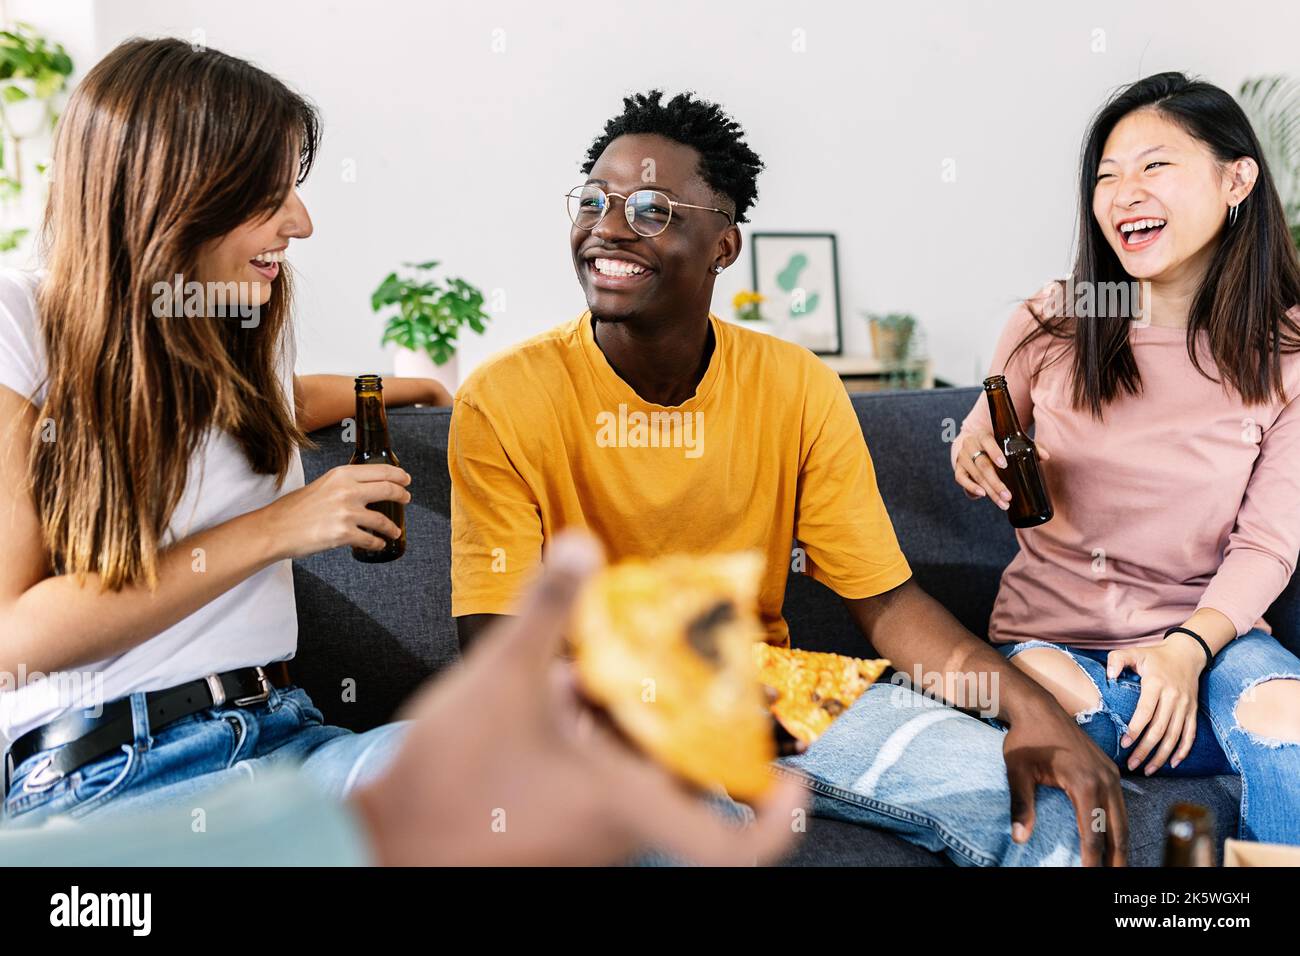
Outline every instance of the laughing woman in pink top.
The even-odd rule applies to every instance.
[[[1300,268],[1278,194],[1249,121],[1223,90],[1172,72],[1143,79],[1120,92],[1097,114],[1083,149],[1079,249],[1070,282],[1051,285],[1015,313],[997,345],[992,372],[1006,375],[1022,425],[1033,423],[1056,516],[1047,524],[1017,533],[1021,550],[1004,573],[989,629],[991,641],[1056,696],[1104,751],[1132,772],[1186,775],[1237,773],[1242,779],[1240,834],[1249,839],[1300,844],[1300,660],[1273,637],[1262,616],[1295,571],[1300,541]],[[971,498],[987,497],[1005,510],[1010,495],[993,466],[1005,465],[982,398],[967,418],[952,453],[956,480]]]

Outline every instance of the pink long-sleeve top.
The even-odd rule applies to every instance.
[[[1096,650],[1158,642],[1167,628],[1183,624],[1197,608],[1212,607],[1232,621],[1239,636],[1254,627],[1268,628],[1261,616],[1289,582],[1300,550],[1300,354],[1282,357],[1283,379],[1287,400],[1249,406],[1223,386],[1196,372],[1187,353],[1185,329],[1131,325],[1129,339],[1141,377],[1142,391],[1107,404],[1101,421],[1070,405],[1070,357],[1050,361],[1064,346],[1061,340],[1041,337],[1007,361],[1013,348],[1036,322],[1023,305],[1006,325],[994,355],[991,374],[1005,374],[1020,422],[1052,456],[1042,468],[1056,514],[1043,526],[1017,531],[1020,551],[1004,572],[990,621],[989,636],[995,644],[1040,639]],[[991,429],[987,401],[981,396],[963,423],[962,434]],[[1203,340],[1198,345],[1202,368],[1215,375],[1215,365]],[[1034,377],[1045,355],[1048,365]]]

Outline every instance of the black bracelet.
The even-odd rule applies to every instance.
[[[1172,627],[1165,632],[1164,637],[1166,639],[1171,635],[1175,633],[1180,633],[1185,634],[1191,637],[1200,645],[1206,656],[1206,665],[1207,670],[1213,664],[1213,655],[1208,645],[1201,636],[1186,627],[1179,626],[1177,627]]]

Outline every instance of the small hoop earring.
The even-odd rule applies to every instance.
[[[1238,219],[1239,211],[1239,205],[1240,204],[1229,206],[1228,223],[1229,227],[1234,227]]]
[[[721,265],[715,265],[712,271],[716,274],[720,274],[723,270],[725,268]]]

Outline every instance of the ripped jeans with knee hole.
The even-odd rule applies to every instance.
[[[1173,770],[1166,762],[1156,773],[1167,776],[1207,776],[1232,773],[1241,777],[1240,838],[1266,842],[1300,844],[1300,742],[1270,737],[1242,728],[1237,716],[1237,705],[1262,683],[1283,679],[1300,680],[1300,659],[1265,631],[1255,629],[1229,643],[1202,674],[1199,687],[1196,737],[1189,755]],[[1125,748],[1120,746],[1141,695],[1141,677],[1127,669],[1115,680],[1108,680],[1106,664],[1109,651],[1076,648],[1037,640],[997,646],[1008,659],[1035,647],[1054,648],[1070,655],[1099,691],[1099,705],[1076,716],[1081,727],[1126,773],[1128,757],[1138,741]]]

